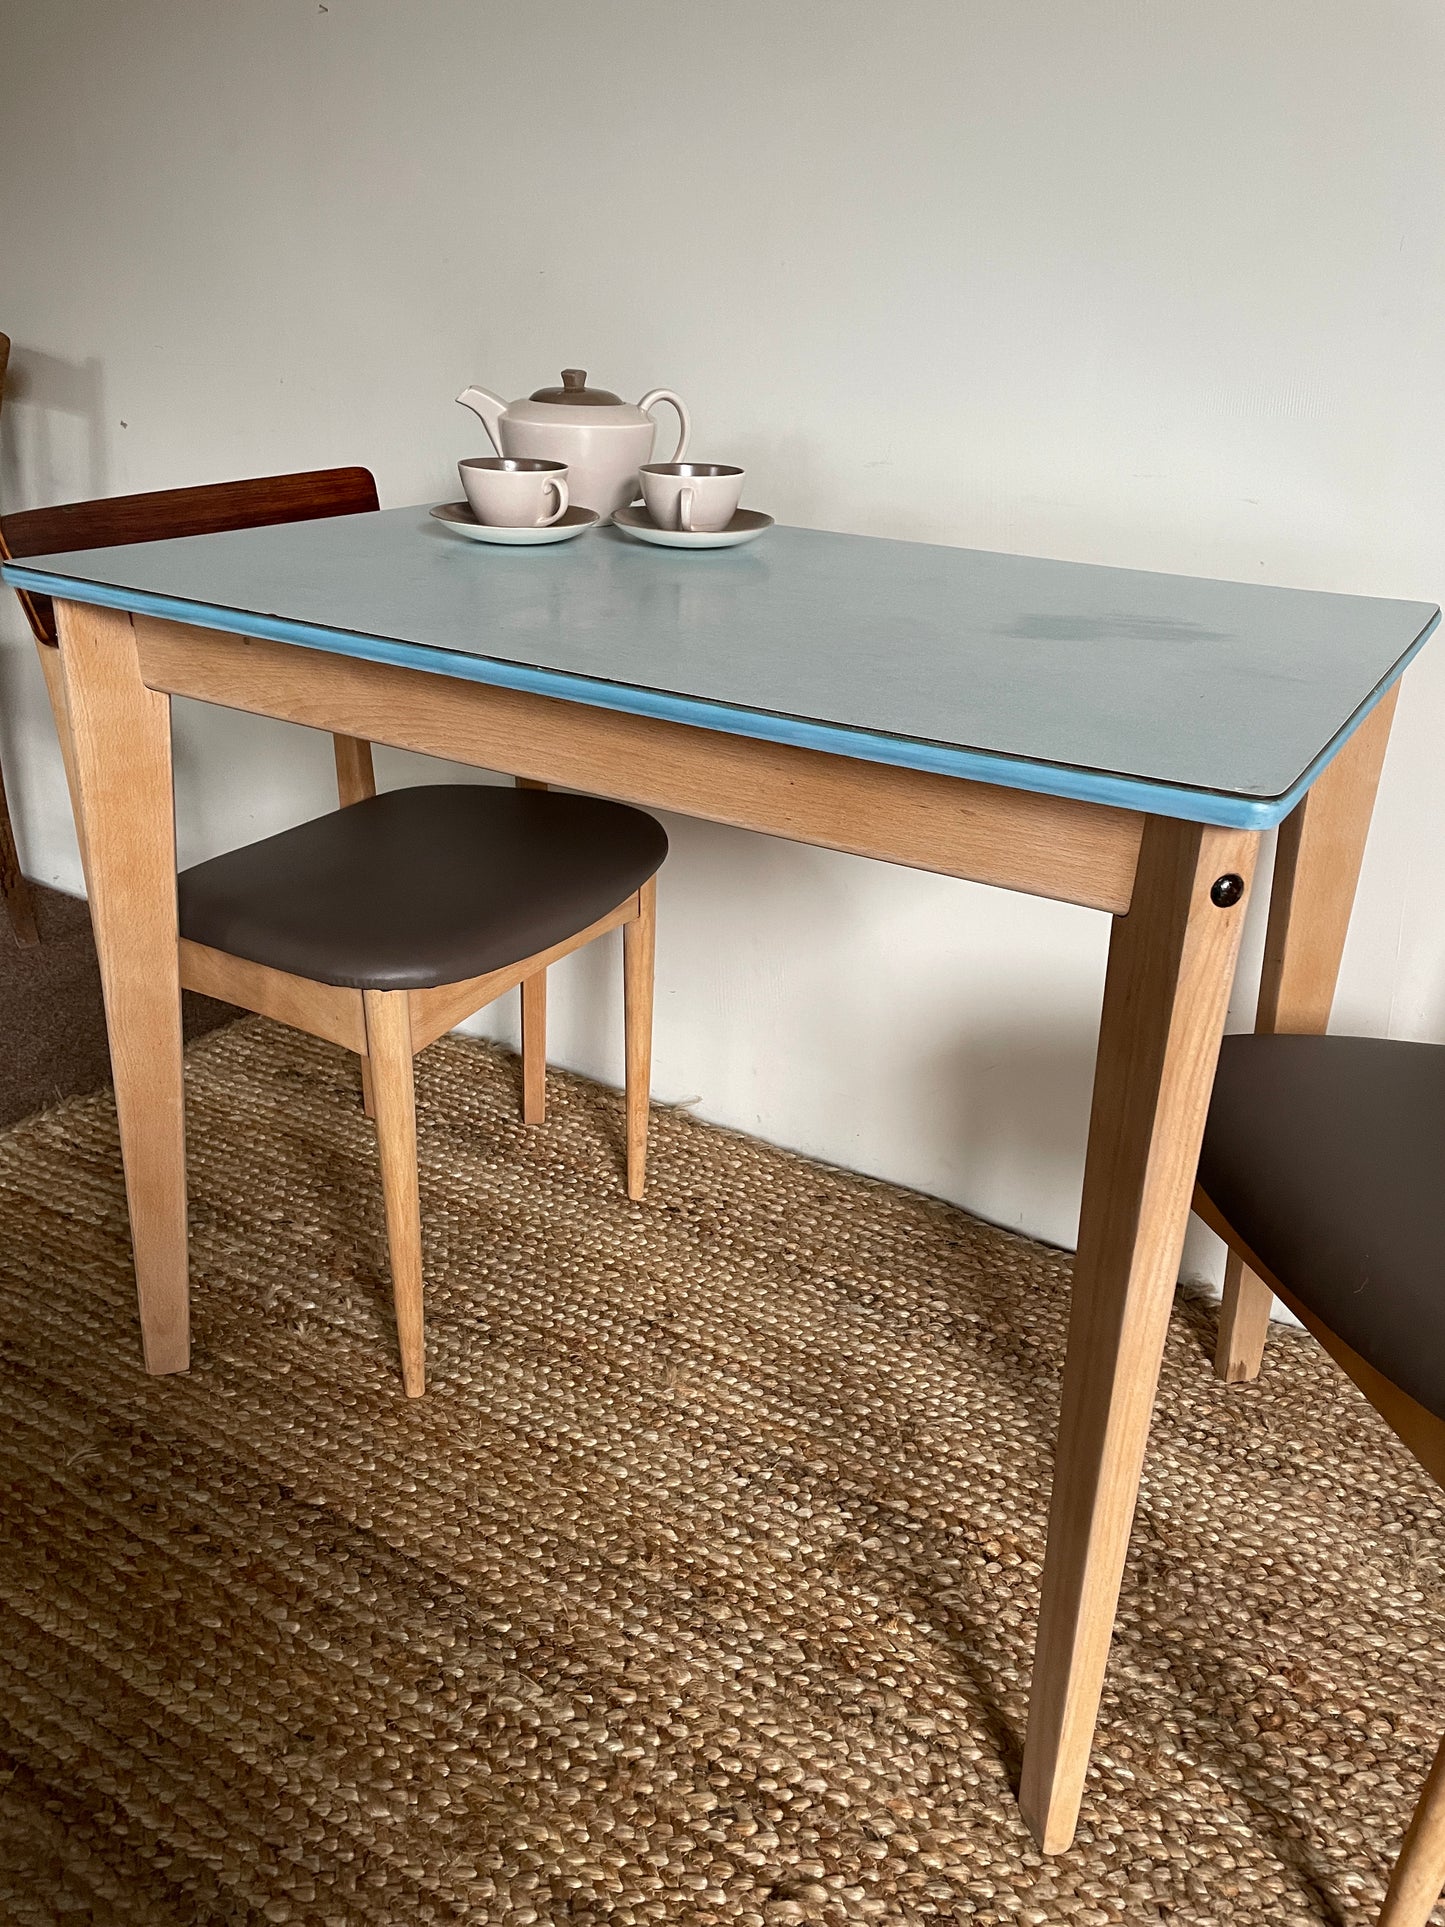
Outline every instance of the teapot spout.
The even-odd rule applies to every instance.
[[[499,455],[503,454],[499,428],[500,418],[508,404],[500,397],[480,387],[470,385],[456,398],[459,404],[467,407],[477,414],[483,422],[495,452]]]

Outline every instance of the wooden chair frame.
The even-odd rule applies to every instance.
[[[404,1390],[414,1398],[425,1390],[423,1292],[412,1059],[420,1050],[514,987],[523,990],[523,1119],[530,1124],[545,1120],[545,981],[549,966],[619,926],[623,930],[625,1033],[626,1178],[628,1197],[639,1201],[644,1193],[650,1079],[656,884],[655,877],[585,929],[541,953],[481,976],[428,989],[382,992],[329,985],[249,961],[182,939],[179,944],[181,986],[233,1003],[351,1050],[361,1061],[377,1132]]]
[[[64,549],[115,545],[378,510],[379,499],[371,472],[354,467],[291,474],[78,502],[0,516],[0,560],[7,561]],[[82,814],[76,785],[54,607],[49,597],[16,588],[15,593],[32,631],[63,756],[82,868],[89,883]],[[333,733],[338,800],[343,807],[377,794],[370,742]],[[0,883],[10,904],[9,873],[19,876],[0,776]],[[367,1116],[374,1116],[369,1068],[362,1058],[362,1094]],[[8,360],[9,338],[0,336]]]
[[[548,966],[618,926],[623,929],[626,1084],[626,1181],[630,1198],[643,1196],[650,1076],[655,936],[655,878],[585,930],[535,956],[465,982],[406,992],[366,992],[316,982],[183,940],[178,943],[181,986],[239,1006],[351,1049],[360,1060],[363,1104],[377,1129],[404,1389],[412,1397],[425,1389],[423,1298],[412,1059],[422,1048],[512,988],[522,990],[523,1121],[538,1124],[545,1118],[546,974]],[[365,468],[309,472],[76,503],[0,516],[0,559],[373,511],[379,507],[374,480]],[[91,880],[54,606],[47,596],[16,590],[34,635],[59,738],[88,888]],[[332,732],[339,804],[345,807],[377,794],[370,740]],[[518,778],[519,786],[545,790],[546,783]]]
[[[1255,1028],[1258,1034],[1323,1034],[1327,1029],[1365,845],[1398,695],[1398,685],[1386,695],[1356,733],[1353,756],[1336,760],[1327,780],[1316,784],[1279,828]],[[1253,1380],[1261,1368],[1274,1295],[1268,1282],[1231,1247],[1226,1269],[1215,1360],[1216,1376],[1231,1384]]]
[[[380,507],[374,479],[366,468],[352,467],[259,478],[72,503],[0,516],[0,560],[10,561],[54,551],[115,545],[374,511]],[[35,639],[64,751],[69,733],[64,725],[55,611],[48,597],[17,588],[16,595]],[[349,736],[333,736],[339,801],[344,806],[376,794],[371,744]],[[8,338],[0,335],[0,382],[9,350]],[[4,849],[0,843],[0,879],[4,873]],[[78,838],[83,819],[75,812]],[[3,819],[3,790],[0,786],[0,815]]]

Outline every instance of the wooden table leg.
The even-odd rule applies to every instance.
[[[1398,697],[1398,683],[1367,717],[1279,829],[1255,1031],[1260,1033],[1323,1034],[1327,1029],[1378,783]],[[1233,1255],[1227,1265],[1215,1360],[1216,1376],[1232,1384],[1254,1379],[1260,1370],[1273,1300],[1269,1288]]]
[[[1198,1156],[1256,851],[1257,835],[1153,818],[1145,828],[1131,910],[1113,925],[1099,1041],[1032,1691],[1020,1796],[1023,1815],[1045,1852],[1062,1852],[1072,1841],[1088,1760]]]
[[[187,1237],[182,1056],[169,698],[147,689],[141,680],[130,618],[123,613],[59,602],[61,669],[95,940],[103,987],[133,1245],[145,1365],[151,1373],[185,1371],[189,1364]]]

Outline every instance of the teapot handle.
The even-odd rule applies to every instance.
[[[644,395],[637,406],[644,412],[649,412],[657,403],[666,402],[673,406],[679,418],[680,426],[680,435],[676,448],[668,460],[676,463],[683,458],[690,434],[690,420],[687,409],[681,399],[671,391],[659,388]]]

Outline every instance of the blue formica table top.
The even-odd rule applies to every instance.
[[[488,547],[451,534],[422,507],[28,559],[3,568],[6,581],[51,595],[805,747],[1227,826],[1264,829],[1279,821],[1404,668],[1439,620],[1434,605],[1160,574],[780,526],[746,549],[684,552],[641,545],[608,528],[553,547]]]

